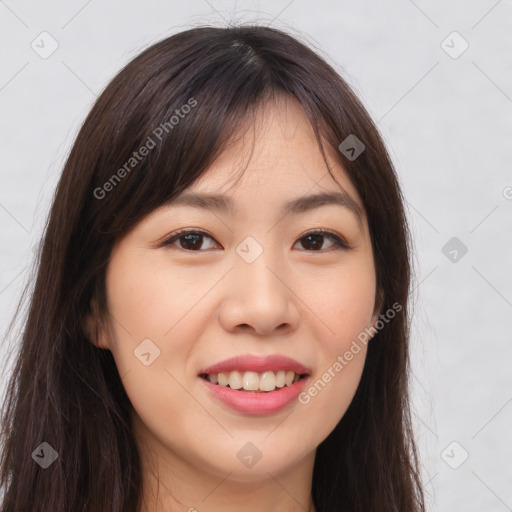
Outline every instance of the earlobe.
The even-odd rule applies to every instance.
[[[103,324],[102,320],[98,318],[96,322],[96,335],[93,342],[98,348],[107,349],[109,349],[105,332],[105,327]]]
[[[375,324],[378,320],[381,313],[382,307],[384,303],[384,294],[381,288],[377,290],[374,309],[371,321],[371,326],[375,328]]]
[[[110,349],[106,341],[105,329],[102,321],[99,315],[97,305],[93,298],[90,305],[90,310],[87,314],[84,321],[84,331],[89,342],[99,348],[106,349]]]

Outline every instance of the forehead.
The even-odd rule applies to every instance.
[[[221,194],[231,196],[235,200],[247,201],[259,197],[264,197],[267,201],[278,200],[318,192],[332,193],[341,192],[353,199],[363,209],[358,193],[340,162],[326,143],[324,143],[325,156],[336,179],[330,174],[313,130],[303,109],[295,99],[284,96],[262,103],[255,112],[245,120],[214,162],[199,179],[188,188],[188,193]]]

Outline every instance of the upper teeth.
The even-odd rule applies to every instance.
[[[271,371],[267,371],[260,374],[256,372],[248,371],[242,372],[238,371],[234,371],[227,373],[222,372],[218,373],[208,374],[207,378],[211,383],[220,385],[226,387],[228,386],[233,389],[241,389],[249,391],[273,391],[276,387],[281,388],[286,385],[288,386],[299,380],[300,376],[293,371],[287,371],[281,370],[275,373]]]

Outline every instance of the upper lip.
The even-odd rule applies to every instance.
[[[256,356],[247,354],[233,357],[229,359],[221,361],[200,371],[199,374],[211,374],[225,372],[225,373],[238,370],[243,371],[252,371],[258,373],[262,373],[265,371],[277,371],[282,370],[289,371],[293,371],[297,374],[310,374],[311,370],[297,361],[284,355]]]

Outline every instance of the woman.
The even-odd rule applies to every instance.
[[[342,78],[317,54],[289,35],[271,28],[246,26],[227,28],[202,27],[182,32],[153,45],[127,65],[101,94],[81,128],[63,171],[49,217],[21,347],[7,397],[3,421],[4,441],[1,475],[4,497],[0,511],[238,511],[424,511],[424,505],[408,403],[408,295],[410,274],[407,226],[398,182],[385,147],[367,112]]]

